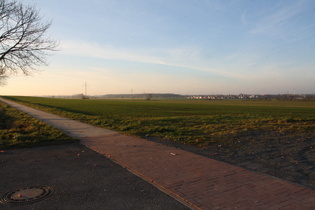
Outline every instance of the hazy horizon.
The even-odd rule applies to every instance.
[[[149,94],[156,95],[169,95],[188,96],[218,96],[222,95],[227,96],[231,95],[232,96],[246,95],[250,96],[254,95],[261,96],[269,96],[267,95],[273,96],[277,96],[277,95],[281,96],[292,95],[297,96],[308,95],[315,96],[315,93],[302,94],[300,93],[289,93],[291,92],[283,93],[265,93],[261,94],[253,93],[248,93],[228,94],[218,93],[198,94],[187,94],[171,93],[145,92],[141,92],[137,93],[116,93],[96,94],[74,93],[75,94],[58,94],[38,95],[17,95],[19,94],[6,95],[2,94],[2,96],[18,96],[37,97],[69,97],[83,95],[81,96],[96,97],[115,95],[124,95],[128,96],[137,95],[145,95]]]
[[[68,0],[45,1],[37,0],[23,0],[24,4],[36,5],[43,17],[43,21],[53,20],[52,26],[49,31],[50,37],[60,42],[59,51],[53,53],[48,59],[49,66],[39,68],[40,72],[34,74],[33,78],[18,75],[8,78],[6,86],[0,86],[0,95],[69,95],[85,93],[85,82],[87,82],[87,95],[101,95],[115,93],[173,93],[186,95],[229,94],[249,93],[254,94],[315,94],[315,0],[267,0],[263,1],[247,0],[229,0],[225,1],[209,0],[192,1],[172,0],[141,0],[129,1],[103,0],[78,1]]]

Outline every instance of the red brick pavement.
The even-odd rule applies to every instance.
[[[315,209],[315,191],[305,187],[263,174],[247,170],[236,166],[221,162],[185,151],[159,144],[135,137],[126,136],[113,131],[96,127],[43,112],[11,102],[5,100],[3,101],[39,119],[60,129],[69,135],[80,139],[81,143],[102,154],[113,160],[144,179],[150,182],[179,200],[190,204],[191,208],[210,209]]]
[[[247,170],[239,167],[171,147],[148,141],[138,138],[117,134],[112,135],[107,135],[88,137],[82,139],[82,143],[96,151],[103,154],[136,173],[144,178],[165,189],[173,194],[202,209],[309,209],[315,209],[315,191],[298,185],[281,180],[277,178]]]

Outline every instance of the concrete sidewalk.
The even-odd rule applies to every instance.
[[[315,191],[268,175],[258,173],[188,152],[138,138],[124,135],[105,129],[96,127],[40,111],[12,102],[1,99],[12,106],[57,128],[69,135],[80,139],[82,144],[87,146],[95,151],[108,157],[119,164],[168,193],[175,198],[187,203],[194,207],[204,209],[310,209],[315,208]]]

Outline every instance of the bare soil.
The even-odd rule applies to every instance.
[[[148,140],[154,141],[171,146],[172,146],[198,154],[245,168],[280,178],[292,182],[303,185],[310,188],[315,189],[315,135],[311,133],[287,134],[275,132],[257,131],[250,131],[232,137],[234,143],[226,146],[216,144],[212,145],[207,148],[201,148],[189,146],[154,137],[147,137]]]

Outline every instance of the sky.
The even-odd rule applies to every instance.
[[[48,32],[49,36],[60,43],[57,51],[52,53],[47,59],[49,66],[39,66],[31,78],[20,75],[11,76],[7,81],[5,86],[0,86],[0,95],[67,95],[85,93],[85,83],[88,95],[96,95],[128,93],[172,93],[192,95],[217,94],[315,94],[315,0],[141,0],[22,0],[24,4],[35,6],[43,17],[43,21],[52,21],[52,25]]]

